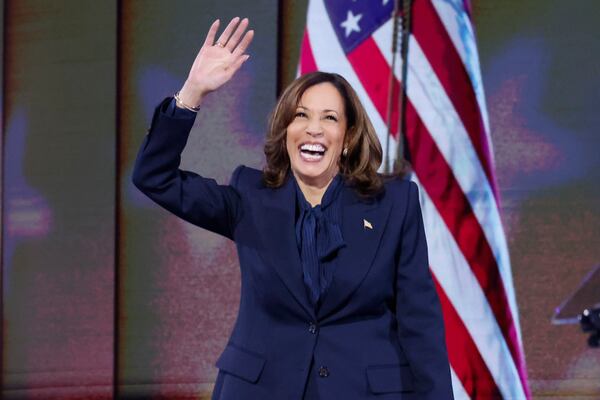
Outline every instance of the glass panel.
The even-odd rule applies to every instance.
[[[552,319],[553,324],[559,325],[564,324],[579,324],[579,316],[585,309],[600,308],[600,264],[589,272],[576,290],[572,292],[562,304],[556,308],[555,313]]]

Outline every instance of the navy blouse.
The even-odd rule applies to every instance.
[[[321,204],[312,207],[305,198],[294,176],[290,174],[295,183],[296,191],[296,223],[295,227],[297,244],[303,270],[303,277],[308,296],[314,306],[318,309],[319,303],[331,282],[336,265],[335,257],[339,249],[345,245],[340,229],[341,215],[340,193],[342,186],[342,178],[340,174],[336,175],[324,193]]]

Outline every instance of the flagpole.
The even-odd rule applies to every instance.
[[[395,77],[394,75],[397,55],[398,43],[399,14],[400,4],[401,0],[394,0],[394,8],[392,14],[393,23],[392,36],[392,47],[391,45],[392,59],[389,77],[387,111],[386,125],[387,130],[384,159],[384,173],[389,174],[390,172],[389,152],[390,142],[390,137],[392,134],[391,128],[392,120],[391,122],[394,96],[393,86]]]
[[[394,172],[399,173],[405,173],[408,166],[407,161],[410,161],[410,154],[405,154],[406,134],[406,117],[408,64],[409,38],[412,27],[412,0],[397,0],[402,2],[402,30],[401,47],[402,75],[401,79],[402,87],[399,104],[399,114],[398,143],[394,168]],[[405,155],[408,155],[408,160],[406,159]]]

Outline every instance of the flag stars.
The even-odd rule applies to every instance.
[[[345,30],[345,37],[347,37],[353,32],[360,32],[361,30],[358,24],[361,18],[362,18],[362,14],[360,14],[354,15],[350,9],[347,14],[347,17],[345,21],[344,21],[340,24]]]

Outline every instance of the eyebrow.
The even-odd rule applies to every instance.
[[[322,110],[322,112],[333,112],[337,114],[339,114],[339,112],[335,110],[329,109],[324,109],[326,110]],[[301,105],[298,105],[297,108],[301,108],[307,110],[311,111],[310,110],[310,109]]]

